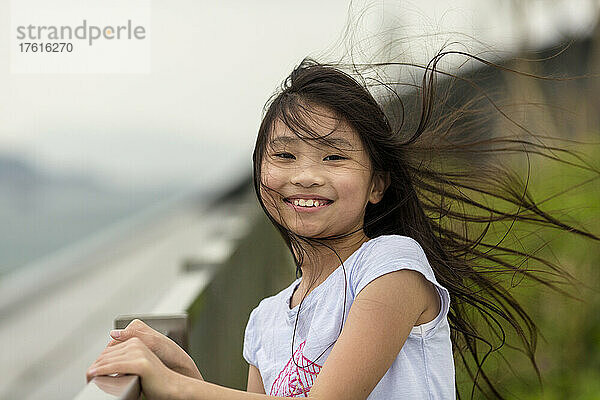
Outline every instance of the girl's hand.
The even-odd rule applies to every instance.
[[[141,378],[142,391],[148,399],[173,399],[176,394],[180,392],[186,378],[166,367],[154,353],[136,336],[126,341],[107,347],[90,367],[85,375],[88,383],[94,376],[116,374],[135,374]]]
[[[125,329],[111,331],[110,334],[113,339],[109,343],[107,347],[111,347],[127,341],[133,338],[137,338],[162,361],[163,364],[170,369],[183,375],[196,379],[203,380],[203,378],[192,358],[180,347],[171,339],[153,329],[139,319],[133,319]]]

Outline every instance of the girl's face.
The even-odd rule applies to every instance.
[[[333,115],[322,108],[312,107],[317,111],[313,116],[313,135],[326,138],[330,144],[325,143],[321,140],[312,140],[312,135],[301,139],[279,120],[276,120],[272,133],[268,140],[261,167],[261,196],[270,215],[279,223],[296,234],[309,237],[325,237],[344,234],[355,231],[362,233],[362,229],[367,202],[376,203],[380,201],[386,186],[384,177],[380,174],[374,174],[367,154],[357,133],[344,121],[333,118]]]

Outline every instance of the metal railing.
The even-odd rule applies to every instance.
[[[187,310],[198,297],[210,280],[215,269],[213,265],[208,265],[204,268],[197,265],[189,272],[185,273],[180,280],[163,299],[159,305],[155,308],[155,312],[148,314],[122,315],[116,317],[113,325],[114,329],[124,329],[133,319],[139,319],[157,331],[169,337],[188,353],[189,349],[189,320]],[[135,375],[125,375],[123,376],[102,376],[94,377],[74,399],[79,400],[135,400],[141,397],[141,388],[139,377]],[[190,271],[190,267],[188,263],[183,265],[185,271]],[[170,313],[159,312],[162,310],[173,310]]]
[[[124,328],[133,318],[139,318],[155,329],[168,336],[188,352],[197,365],[207,381],[234,388],[245,390],[248,367],[241,355],[244,330],[250,312],[262,298],[274,294],[289,284],[294,278],[293,262],[285,245],[278,233],[252,200],[237,204],[245,204],[243,223],[247,228],[235,227],[235,231],[242,234],[226,242],[232,247],[223,260],[211,260],[210,264],[201,260],[190,260],[183,262],[180,269],[181,276],[150,314],[118,316],[114,321],[114,328]],[[78,400],[138,399],[141,389],[138,377],[129,377],[127,381],[117,377],[96,377],[76,396]],[[221,203],[225,207],[233,212],[233,206]]]
[[[94,377],[78,395],[75,400],[106,400],[110,399],[119,400],[129,400],[138,399],[141,394],[141,388],[138,375],[125,375],[123,376],[102,376]],[[134,319],[139,319],[151,327],[172,339],[187,352],[189,347],[188,344],[189,330],[187,313],[176,313],[178,314],[164,315],[153,314],[145,315],[136,315],[120,316],[115,319],[114,326],[115,329],[123,329]]]
[[[96,377],[76,396],[75,400],[136,400],[140,398],[140,386],[139,377],[135,375],[127,375],[119,377],[102,376]]]

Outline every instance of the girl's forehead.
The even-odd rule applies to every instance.
[[[300,142],[308,142],[315,145],[321,144],[349,150],[362,148],[361,141],[358,135],[352,127],[342,119],[327,117],[322,118],[315,123],[311,122],[308,126],[304,126],[300,129],[296,127],[292,128],[285,123],[279,118],[275,120],[269,136],[269,144],[274,145],[289,145]]]

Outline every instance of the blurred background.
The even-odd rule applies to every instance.
[[[241,358],[241,334],[249,312],[262,297],[276,293],[293,279],[293,269],[279,240],[260,215],[249,189],[252,150],[264,103],[296,64],[306,56],[333,57],[345,53],[340,41],[345,28],[363,10],[355,44],[363,37],[376,37],[379,42],[357,55],[367,60],[395,39],[394,49],[403,60],[424,64],[448,41],[458,41],[472,52],[517,69],[544,74],[579,76],[600,73],[599,0],[398,1],[357,2],[339,1],[176,2],[152,1],[150,74],[19,74],[9,72],[9,0],[0,0],[0,60],[4,60],[0,70],[0,378],[0,399],[74,398],[85,384],[84,371],[104,347],[115,315],[163,310],[164,306],[202,265],[219,265],[203,283],[196,282],[188,303],[179,307],[202,315],[191,322],[197,339],[189,341],[197,363],[207,380],[245,389],[246,368]],[[514,375],[499,363],[496,375],[513,399],[600,399],[599,246],[589,240],[553,243],[552,251],[571,273],[588,284],[579,302],[530,286],[521,290],[543,333],[538,352],[543,389],[526,361],[515,356]],[[544,133],[580,141],[599,142],[600,86],[595,78],[550,87],[531,79],[490,73],[486,84],[514,106],[522,101],[550,103],[574,113],[564,118],[535,120],[526,109],[512,110],[534,126],[543,126]],[[547,206],[566,210],[589,230],[600,235],[598,207],[600,192],[595,176],[540,163],[533,191],[541,196],[589,179],[590,183]],[[249,259],[255,260],[245,281],[238,265]],[[597,146],[582,147],[593,163],[600,154]],[[246,285],[251,287],[242,304],[232,301]],[[554,57],[541,66],[524,60]],[[207,346],[200,337],[228,344]],[[264,267],[266,258],[271,265],[282,265],[279,272]],[[222,330],[204,331],[208,320]],[[270,244],[280,250],[261,249],[256,242]],[[218,366],[218,357],[239,368]]]

